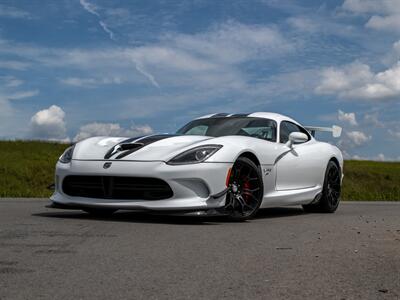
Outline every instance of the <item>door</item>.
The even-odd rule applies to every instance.
[[[319,182],[321,163],[317,160],[318,155],[317,150],[316,143],[305,129],[294,123],[287,121],[280,122],[279,141],[282,144],[283,152],[276,164],[277,173],[276,182],[276,190],[287,190],[307,188],[316,186]],[[300,132],[305,133],[308,137],[308,141],[298,144],[294,144],[291,149],[284,145],[288,140],[290,132]]]

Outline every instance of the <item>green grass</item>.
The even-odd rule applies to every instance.
[[[387,162],[365,161],[345,161],[344,168],[344,175],[345,175],[343,184],[342,199],[344,200],[385,201],[400,201],[400,162]]]
[[[54,169],[58,158],[69,145],[65,144],[34,141],[0,141],[0,197],[48,197],[52,194],[46,187],[54,182]]]
[[[52,194],[46,187],[53,183],[54,171],[55,163],[64,150],[68,145],[64,144],[34,141],[0,141],[0,197],[48,197]],[[344,172],[345,176],[343,185],[342,200],[391,201],[400,201],[400,163],[394,162],[352,161],[346,161]]]

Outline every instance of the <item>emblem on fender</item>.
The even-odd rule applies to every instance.
[[[272,170],[271,168],[265,168],[263,169],[264,173],[265,176],[269,175]]]
[[[111,162],[106,162],[105,164],[104,162],[103,168],[106,169],[110,168],[112,164]]]

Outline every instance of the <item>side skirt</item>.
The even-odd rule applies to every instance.
[[[263,201],[261,205],[261,208],[296,205],[308,204],[313,202],[316,198],[318,202],[317,196],[322,192],[322,187],[318,185],[318,186],[307,188],[290,190],[278,191],[273,191],[264,195]]]

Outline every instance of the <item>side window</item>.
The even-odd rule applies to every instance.
[[[295,132],[301,132],[307,135],[308,136],[308,140],[310,140],[310,136],[308,132],[306,130],[299,126],[291,122],[287,121],[282,121],[280,125],[280,143],[285,143],[288,141],[290,133]]]
[[[258,120],[253,120],[247,124],[246,125],[246,126],[241,128],[241,131],[243,131],[245,136],[246,135],[251,136],[257,138],[262,139],[273,142],[276,142],[276,122],[268,119],[256,119]]]

